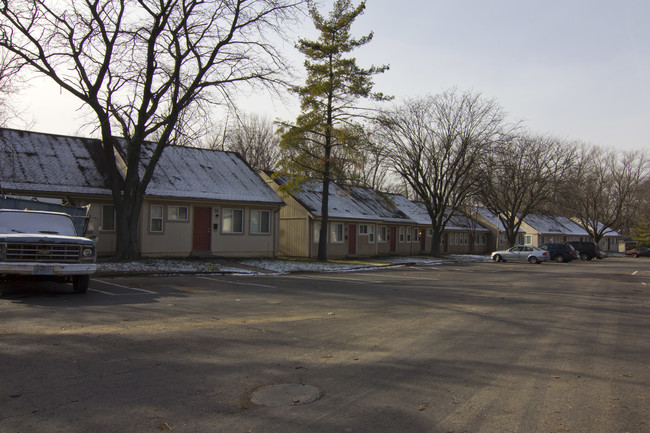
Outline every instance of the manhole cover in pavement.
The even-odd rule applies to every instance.
[[[316,388],[312,386],[301,384],[282,384],[263,387],[253,392],[251,398],[251,402],[257,405],[264,406],[286,406],[304,404],[314,402],[323,396],[322,392]]]

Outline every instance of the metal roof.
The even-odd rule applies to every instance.
[[[101,140],[13,130],[0,128],[0,185],[4,190],[73,194],[111,194],[107,165],[104,160]],[[258,174],[251,169],[236,153],[177,146],[169,146],[163,152],[146,192],[148,196],[170,197],[282,204],[281,200]],[[144,147],[146,157],[154,146],[150,143]]]

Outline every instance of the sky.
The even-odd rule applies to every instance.
[[[352,32],[356,37],[374,31],[374,40],[352,53],[361,67],[388,64],[391,70],[375,78],[375,90],[396,97],[395,101],[441,92],[451,88],[476,92],[499,103],[513,121],[520,121],[532,132],[624,150],[650,150],[650,0],[402,0],[367,0],[365,13],[353,23]],[[70,135],[83,135],[77,102],[52,84],[38,81],[20,96],[25,115],[34,121],[31,130]],[[242,110],[275,119],[294,120],[299,111],[298,101],[292,95],[282,100],[266,94],[248,94],[239,101]],[[305,58],[288,42],[283,49],[299,74],[298,85],[303,80],[302,65]],[[314,39],[317,35],[308,19],[293,31],[295,41],[298,36]],[[322,1],[324,14],[332,1]]]

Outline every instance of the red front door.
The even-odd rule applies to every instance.
[[[349,224],[348,227],[348,237],[349,243],[348,254],[351,255],[355,255],[356,253],[356,225],[354,224]]]
[[[211,231],[210,227],[211,223],[211,208],[203,207],[195,207],[194,210],[193,239],[193,251],[209,251],[211,245],[210,241],[211,235]]]

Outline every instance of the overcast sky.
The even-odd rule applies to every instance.
[[[486,97],[496,99],[514,120],[522,120],[531,131],[627,150],[650,149],[650,1],[646,0],[402,0],[367,0],[367,10],[353,25],[353,34],[359,36],[373,30],[374,41],[354,53],[360,66],[390,64],[390,70],[375,79],[375,90],[401,98],[440,92],[452,87],[479,92]],[[23,94],[27,115],[36,119],[35,131],[77,135],[79,123],[74,108],[79,105],[53,86],[39,87]],[[297,114],[298,106],[295,100],[287,105],[263,95],[248,97],[242,105],[247,112],[264,114],[272,119],[292,120]],[[286,49],[299,72],[304,59],[289,43]],[[311,38],[317,37],[310,22],[296,33]]]

